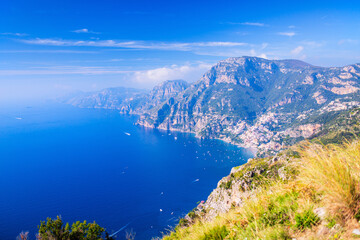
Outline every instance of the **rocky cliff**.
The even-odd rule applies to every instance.
[[[314,122],[310,120],[320,115],[333,111],[345,110],[351,107],[359,105],[360,101],[359,91],[360,87],[360,65],[356,64],[344,67],[332,68],[317,67],[298,60],[270,60],[253,57],[241,57],[239,58],[230,58],[220,62],[214,66],[198,81],[182,92],[152,109],[139,120],[140,124],[155,128],[193,132],[200,137],[218,138],[245,147],[257,148],[263,152],[270,151],[278,151],[285,144],[309,137],[321,130],[322,121]]]
[[[67,101],[67,102],[80,107],[99,107],[117,109],[122,113],[141,115],[138,124],[148,127],[170,130],[193,132],[199,137],[217,138],[244,147],[257,149],[261,155],[273,154],[283,148],[305,138],[311,137],[320,131],[328,119],[329,113],[344,111],[360,104],[360,64],[329,68],[313,66],[304,62],[296,60],[270,60],[253,57],[231,58],[221,61],[204,74],[200,80],[190,85],[184,81],[180,80],[167,81],[157,86],[150,93],[133,89],[115,88],[93,93],[78,96]]]

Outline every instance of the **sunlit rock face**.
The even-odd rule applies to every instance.
[[[138,123],[144,126],[163,129],[193,132],[200,137],[218,138],[241,146],[255,148],[264,152],[269,151],[277,151],[290,142],[309,137],[321,129],[322,121],[320,116],[333,111],[341,111],[359,105],[360,99],[359,91],[360,65],[356,64],[337,68],[327,68],[314,66],[298,60],[270,60],[253,57],[227,58],[217,63],[196,82],[190,85],[186,82],[181,80],[166,81],[147,93],[134,90],[119,90],[120,92],[106,90],[70,100],[71,104],[85,107],[99,107],[119,109],[122,113],[139,114],[140,118]]]
[[[309,118],[323,114],[330,111],[344,110],[359,104],[359,83],[360,69],[358,64],[339,68],[329,68],[317,67],[298,60],[270,60],[253,57],[241,57],[239,58],[231,58],[221,61],[204,74],[201,79],[176,96],[156,107],[138,122],[142,124],[163,129],[177,130],[195,132],[199,137],[208,137],[217,138],[246,147],[258,148],[263,151],[273,150],[277,151],[283,147],[285,138],[306,138],[320,131],[322,122],[309,123]]]

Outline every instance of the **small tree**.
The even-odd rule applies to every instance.
[[[97,224],[95,222],[91,223],[87,223],[86,221],[82,222],[78,221],[72,224],[71,229],[69,223],[67,223],[64,225],[62,220],[58,215],[56,219],[47,218],[47,221],[42,221],[39,227],[39,233],[36,237],[40,240],[103,240],[102,235],[105,231],[105,229],[101,227]]]

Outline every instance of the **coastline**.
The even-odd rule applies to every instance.
[[[144,124],[141,122],[137,121],[135,124],[146,128],[157,129],[165,131],[178,132],[184,133],[188,133],[192,134],[197,138],[202,139],[206,139],[203,137],[199,136],[196,132],[183,130],[174,128],[161,128],[153,127],[152,125],[148,124]],[[225,142],[234,146],[248,150],[253,156],[253,157],[256,156],[257,153],[259,153],[259,149],[255,147],[244,144],[239,144],[231,141],[226,138],[209,138]],[[136,114],[133,115],[141,116],[142,115]],[[122,113],[120,112],[120,114],[124,114]]]

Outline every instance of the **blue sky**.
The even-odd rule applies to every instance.
[[[0,100],[56,96],[60,94],[76,90],[90,91],[113,86],[125,86],[141,88],[151,88],[155,84],[168,79],[184,79],[190,81],[195,81],[216,62],[228,57],[247,56],[256,56],[271,59],[296,58],[319,66],[340,66],[360,62],[360,3],[356,1],[197,1],[138,1],[104,0],[100,1],[36,0],[3,0],[0,4]]]

